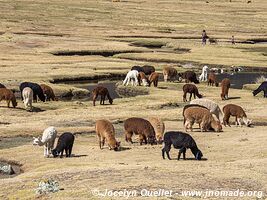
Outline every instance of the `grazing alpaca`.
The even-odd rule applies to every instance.
[[[107,141],[109,149],[111,150],[118,151],[120,148],[120,142],[117,142],[115,138],[115,130],[112,124],[107,120],[97,120],[96,122],[95,129],[97,136],[98,136],[100,149],[102,149],[104,145],[105,141]]]
[[[186,132],[189,128],[192,132],[193,130],[193,128],[192,127],[194,123],[198,123],[202,132],[204,131],[208,131],[210,127],[214,129],[217,133],[218,132],[222,131],[222,127],[219,121],[216,121],[211,113],[205,108],[200,107],[196,107],[192,106],[193,107],[188,107],[188,108],[184,110],[183,114],[184,116],[184,120],[185,124],[184,124]]]
[[[191,82],[195,82],[193,83],[198,84],[199,82],[197,79],[196,73],[193,71],[186,71],[183,73],[178,73],[178,76],[183,79],[185,79],[185,80],[186,83]]]
[[[148,120],[150,122],[154,129],[156,136],[157,143],[160,144],[163,142],[163,136],[165,129],[165,125],[164,123],[160,118],[156,117],[149,117]]]
[[[148,65],[144,65],[142,68],[144,73],[146,74],[144,75],[149,75],[154,72],[155,72],[155,68],[152,66]]]
[[[48,158],[51,153],[51,151],[54,147],[54,143],[57,135],[57,132],[55,128],[53,127],[48,127],[43,131],[42,138],[40,137],[37,138],[33,137],[33,145],[45,146],[44,147],[44,156]]]
[[[40,84],[41,87],[46,98],[46,101],[50,101],[51,98],[53,101],[58,101],[58,100],[55,96],[53,89],[49,86],[45,84]]]
[[[0,88],[6,88],[5,85],[4,85],[0,83]]]
[[[214,114],[216,116],[216,120],[221,121],[219,122],[223,123],[223,114],[219,106],[214,101],[207,99],[195,99],[191,101],[190,104],[196,104],[201,105],[209,109],[210,111],[210,113]]]
[[[149,84],[149,88],[151,85],[152,82],[155,88],[156,86],[157,88],[158,84],[159,74],[156,72],[154,72],[149,76],[148,80]]]
[[[200,76],[199,75],[199,80],[205,82],[203,81],[207,81],[208,77],[208,74],[209,70],[208,66],[205,65],[202,69],[202,72]]]
[[[247,116],[245,112],[242,107],[239,106],[234,104],[228,104],[223,107],[224,116],[223,121],[223,122],[226,127],[226,125],[230,126],[229,120],[230,116],[234,116],[235,117],[235,121],[236,125],[242,126],[242,119],[246,126],[250,126],[252,121],[252,120],[247,119]]]
[[[23,100],[25,107],[26,110],[29,106],[30,107],[30,111],[32,111],[33,106],[32,108],[33,94],[33,92],[31,88],[27,87],[25,87],[22,92]]]
[[[149,84],[148,85],[148,80],[144,72],[139,72],[138,77],[138,82],[140,86],[141,84],[141,80],[143,85],[144,86],[148,86]]]
[[[144,72],[143,68],[140,66],[134,66],[130,69],[133,70],[135,70],[139,72]]]
[[[164,66],[163,71],[164,80],[166,83],[169,78],[170,82],[172,79],[173,81],[176,80],[177,76],[177,70],[175,68],[171,67],[167,67],[169,66],[165,67]]]
[[[125,134],[125,138],[126,142],[130,142],[133,143],[132,139],[132,135],[135,134],[139,135],[139,140],[141,146],[144,140],[145,144],[147,144],[148,143],[152,145],[155,144],[156,139],[155,136],[155,132],[153,127],[150,123],[150,122],[144,119],[140,118],[128,118],[124,123]]]
[[[266,97],[267,99],[267,81],[266,81],[262,83],[261,84],[257,89],[253,91],[253,96],[255,96],[262,91],[264,92],[264,97]]]
[[[22,84],[21,82],[19,89],[20,87],[21,97],[23,101],[22,92],[25,87],[30,87],[33,91],[33,98],[36,103],[37,101],[37,95],[41,101],[45,102],[45,97],[42,89],[40,85],[36,83],[27,82],[23,82]]]
[[[171,132],[166,132],[164,136],[164,146],[162,150],[162,156],[164,160],[165,158],[165,152],[166,152],[168,159],[171,160],[169,153],[171,148],[171,146],[172,144],[175,149],[180,149],[179,152],[177,160],[179,160],[182,153],[183,153],[183,157],[184,161],[186,158],[185,153],[186,155],[186,149],[190,148],[196,160],[201,160],[201,159],[203,155],[201,151],[199,150],[195,141],[189,134],[178,131],[169,131]]]
[[[187,100],[186,96],[188,92],[189,94],[190,92],[190,96],[189,101],[191,101],[192,95],[193,93],[194,95],[195,100],[197,95],[198,98],[200,98],[204,97],[200,94],[199,93],[198,89],[195,85],[191,84],[185,84],[183,87],[183,93],[184,91],[183,100],[185,103]]]
[[[219,85],[219,83],[217,82],[215,73],[211,72],[210,74],[209,72],[208,79],[208,87],[209,85],[212,86],[215,84],[216,87],[220,86]]]
[[[99,94],[101,96],[100,103],[100,105],[104,105],[106,95],[109,100],[109,103],[112,104],[113,102],[113,101],[109,94],[108,89],[102,86],[99,86],[97,87],[92,91],[93,99],[93,106],[95,106],[95,102]]]
[[[52,150],[52,153],[54,157],[56,157],[60,155],[60,158],[64,157],[63,156],[63,152],[65,149],[66,157],[70,157],[71,156],[74,140],[75,138],[73,134],[69,132],[65,132],[59,137],[56,148]]]
[[[123,85],[129,86],[128,85],[131,80],[132,86],[137,86],[138,82],[138,76],[139,72],[136,70],[132,70],[128,72],[125,79],[124,78]]]
[[[221,83],[222,92],[221,95],[222,100],[227,100],[229,98],[228,95],[229,90],[230,86],[230,80],[228,78],[224,78]]]
[[[12,91],[9,89],[4,88],[0,88],[0,101],[5,100],[6,100],[8,108],[10,107],[10,102],[12,102],[12,105],[14,109],[17,105],[16,99],[14,94],[13,91]]]

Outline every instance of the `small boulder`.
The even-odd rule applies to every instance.
[[[0,173],[10,175],[16,174],[15,173],[11,165],[7,163],[0,162]]]

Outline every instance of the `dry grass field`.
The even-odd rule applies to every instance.
[[[186,190],[226,190],[263,191],[264,195],[262,199],[266,198],[267,186],[266,176],[267,172],[266,100],[260,94],[256,97],[252,96],[251,91],[257,85],[249,85],[247,90],[230,89],[230,97],[235,97],[227,101],[220,101],[220,88],[208,87],[203,83],[198,86],[200,91],[205,97],[216,101],[221,107],[229,103],[241,105],[254,123],[254,127],[225,127],[221,133],[202,133],[197,129],[190,133],[195,139],[205,158],[202,162],[191,159],[176,161],[177,150],[172,149],[171,154],[172,160],[163,160],[161,156],[162,145],[150,146],[140,146],[136,143],[132,145],[125,143],[123,133],[123,121],[129,117],[140,117],[159,116],[166,122],[166,130],[183,130],[182,108],[187,104],[182,101],[182,87],[184,83],[167,83],[159,82],[159,88],[152,88],[137,87],[149,94],[115,99],[113,105],[97,106],[93,107],[91,101],[78,100],[35,103],[40,112],[25,112],[23,102],[18,98],[18,108],[9,110],[4,101],[0,102],[0,160],[18,163],[21,167],[22,173],[14,177],[0,179],[0,199],[100,199],[93,196],[91,190],[138,190],[145,189],[154,190],[161,189],[172,190],[177,193]],[[134,65],[149,64],[155,66],[157,72],[161,72],[163,66],[170,65],[183,72],[189,66],[199,71],[204,64],[226,68],[233,65],[255,70],[266,70],[267,56],[267,5],[265,0],[252,0],[251,4],[244,0],[207,0],[155,0],[122,0],[116,3],[110,0],[48,1],[16,1],[0,0],[0,82],[9,88],[17,90],[22,80],[49,84],[59,96],[69,91],[73,93],[88,93],[86,90],[62,83],[52,84],[57,81],[68,80],[93,79],[99,77],[109,77],[124,74]],[[47,126],[55,126],[59,132],[70,131],[76,134],[73,152],[74,156],[70,158],[43,158],[43,147],[34,147],[30,141],[32,136],[39,136]],[[100,151],[94,131],[95,120],[105,118],[113,122],[118,138],[125,150],[118,152],[109,151],[107,147]],[[49,178],[57,180],[62,191],[39,196],[34,191],[40,181]],[[201,46],[201,32],[205,28],[209,36],[218,40],[218,45]],[[158,199],[188,199],[177,195],[170,197],[161,197]],[[230,41],[232,34],[236,39],[236,45],[232,45]],[[226,197],[213,197],[212,199],[230,199]],[[189,150],[186,157],[194,158]],[[258,199],[255,197],[245,197],[241,199]],[[157,197],[147,197],[146,199],[157,199]],[[131,199],[144,199],[138,196]],[[123,199],[117,197],[104,199]],[[187,197],[192,200],[198,197]]]

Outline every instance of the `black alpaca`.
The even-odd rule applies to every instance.
[[[52,153],[54,157],[56,157],[60,155],[61,159],[63,156],[63,152],[65,149],[66,157],[70,157],[71,155],[73,145],[74,141],[75,138],[73,134],[69,132],[65,132],[59,137],[56,148],[52,150]]]
[[[255,96],[262,91],[264,92],[264,97],[267,98],[267,81],[266,81],[262,83],[257,89],[253,91],[253,95]]]
[[[4,85],[0,83],[0,88],[6,88]]]
[[[21,82],[19,89],[20,87],[21,97],[23,101],[22,92],[25,87],[28,87],[32,89],[33,91],[33,99],[36,103],[37,101],[37,95],[38,97],[41,101],[45,102],[45,98],[46,99],[42,89],[40,85],[36,83],[28,82],[23,82],[22,84]]]
[[[186,149],[189,148],[190,148],[196,159],[200,161],[203,155],[201,151],[198,148],[195,141],[194,140],[190,135],[182,132],[176,131],[169,131],[164,134],[164,146],[162,150],[162,156],[164,160],[165,158],[165,152],[166,152],[168,159],[171,160],[169,154],[171,147],[172,144],[174,148],[179,149],[178,160],[180,159],[181,153],[183,153],[183,159],[185,160]]]

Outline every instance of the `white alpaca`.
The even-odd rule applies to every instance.
[[[197,104],[205,107],[209,109],[211,113],[215,115],[216,116],[216,120],[221,122],[222,124],[223,122],[223,114],[219,106],[214,101],[207,99],[195,99],[191,101],[190,104]]]
[[[57,132],[55,128],[53,127],[49,127],[45,129],[43,133],[42,138],[40,137],[37,138],[33,137],[33,145],[45,146],[44,147],[44,156],[48,158],[51,153],[51,151],[54,147],[54,143],[57,135]]]
[[[208,66],[205,65],[202,69],[202,73],[199,77],[199,80],[202,81],[207,81],[208,77],[208,74],[209,70]]]
[[[23,101],[25,106],[25,108],[26,110],[29,106],[31,111],[32,111],[33,93],[33,90],[31,88],[27,87],[25,87],[22,92]]]
[[[136,70],[132,70],[128,72],[125,79],[124,78],[123,85],[129,86],[128,85],[129,83],[131,80],[132,86],[137,86],[138,82],[138,71]]]

